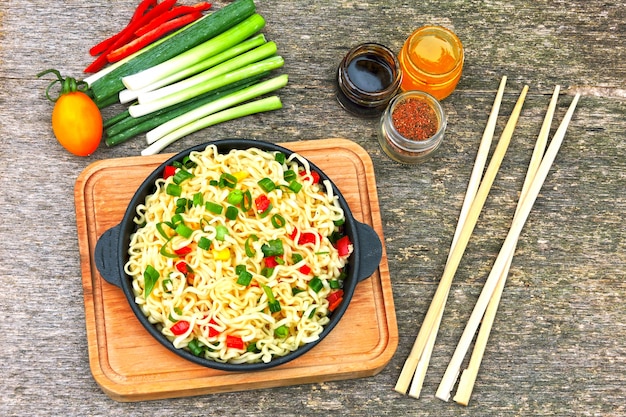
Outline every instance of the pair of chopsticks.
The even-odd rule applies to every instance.
[[[544,156],[544,152],[558,97],[559,89],[558,85],[555,90],[534,149],[511,228],[494,265],[436,394],[439,399],[448,400],[464,357],[482,320],[482,324],[468,368],[463,373],[455,401],[464,405],[468,403],[505,283],[519,235],[542,186],[559,149],[579,98],[579,93],[575,97]],[[518,120],[529,86],[524,87],[511,114],[481,181],[481,177],[494,134],[496,121],[507,79],[503,76],[481,142],[461,211],[444,272],[420,330],[395,387],[395,391],[418,398],[420,393],[453,278],[508,147]]]

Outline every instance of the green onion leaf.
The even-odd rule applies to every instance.
[[[289,329],[286,325],[282,325],[280,326],[274,330],[274,335],[279,338],[285,338],[289,333]]]
[[[318,277],[313,277],[309,282],[308,284],[311,289],[315,292],[317,293],[318,292],[323,288],[323,284],[322,280]]]
[[[234,206],[228,206],[225,215],[225,217],[230,220],[236,220],[239,210]]]
[[[222,225],[218,225],[217,227],[216,225],[216,239],[220,241],[224,241],[225,237],[225,236],[229,234],[228,231],[227,227],[226,227]]]
[[[163,228],[163,225],[170,225],[166,222],[159,222],[155,226],[159,234],[166,239],[169,239],[170,237],[165,231]]]
[[[286,224],[284,217],[279,214],[276,214],[271,217],[271,221],[272,225],[276,228],[280,228],[285,226]]]
[[[166,194],[176,197],[180,197],[182,193],[182,187],[178,185],[173,183],[169,183],[166,187]]]
[[[178,170],[177,171],[173,177],[173,182],[178,185],[179,185],[186,180],[194,177],[194,175],[188,171],[182,168]]]
[[[238,182],[237,178],[233,175],[228,173],[222,173],[220,177],[220,185],[223,189],[225,187],[230,188],[234,188]]]
[[[255,256],[255,252],[250,245],[250,240],[257,241],[258,241],[258,237],[257,236],[253,234],[248,237],[245,242],[245,250],[246,256],[251,257]]]
[[[295,180],[293,180],[289,183],[288,187],[290,190],[297,194],[302,188],[302,184]]]
[[[251,282],[253,275],[249,272],[244,270],[238,275],[237,284],[245,286],[248,286]]]
[[[193,230],[184,224],[180,223],[176,228],[176,233],[185,238],[190,238],[193,232]]]
[[[282,165],[283,164],[284,164],[286,160],[286,156],[285,154],[281,152],[277,152],[275,155],[275,160]]]
[[[285,181],[290,182],[294,180],[298,177],[295,171],[293,170],[286,170],[283,175]]]
[[[206,202],[205,205],[206,210],[214,214],[221,214],[223,210],[223,207],[219,204],[212,202]]]
[[[198,247],[204,250],[209,250],[212,242],[211,241],[211,240],[206,237],[202,236],[198,242]]]
[[[242,201],[244,197],[243,198],[243,193],[241,190],[235,189],[228,194],[227,198],[227,202],[232,205],[234,206],[239,205]]]
[[[272,191],[276,188],[276,185],[270,178],[266,177],[258,181],[258,185],[267,193],[271,192]]]

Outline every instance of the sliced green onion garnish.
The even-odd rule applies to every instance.
[[[342,226],[345,222],[345,218],[340,218],[342,219],[336,220],[333,222],[335,226]]]
[[[165,222],[160,222],[155,225],[155,226],[159,234],[166,239],[169,239],[170,237],[165,231],[163,228],[164,225],[168,225],[169,227],[169,224]]]
[[[245,248],[246,256],[251,257],[253,257],[255,255],[255,251],[251,248],[250,244],[250,240],[257,241],[258,241],[258,237],[257,236],[253,234],[248,237],[245,242]]]
[[[303,256],[301,254],[297,253],[292,253],[292,262],[295,264],[303,260]]]
[[[313,277],[309,282],[309,286],[313,291],[317,293],[318,292],[323,288],[323,284],[322,280],[318,277]]]
[[[277,328],[274,331],[275,336],[279,338],[285,338],[289,333],[289,329],[286,325],[282,325]]]
[[[178,258],[179,256],[177,254],[169,252],[167,249],[167,246],[171,238],[160,248],[159,252],[162,256],[170,258]]]
[[[337,289],[341,288],[341,284],[339,280],[335,279],[333,279],[329,281],[329,285],[331,289]]]
[[[162,285],[163,291],[168,292],[172,291],[171,290],[170,285],[171,287],[172,283],[171,279],[168,278],[162,281]]]
[[[284,177],[285,181],[290,182],[294,180],[298,177],[295,171],[291,170],[286,170],[283,175],[283,179]]]
[[[276,188],[276,185],[270,178],[266,177],[258,181],[258,185],[266,192],[268,192],[268,193],[272,191]]]
[[[300,288],[294,287],[292,289],[292,295],[294,295],[294,296],[299,293],[305,292],[306,291]]]
[[[273,208],[273,205],[270,203],[268,207],[267,207],[265,211],[259,213],[259,217],[262,218],[268,217],[267,216]]]
[[[172,216],[171,223],[173,223],[169,226],[175,229],[175,228],[178,224],[183,222],[183,218],[181,214],[176,214]]]
[[[302,184],[295,180],[293,180],[289,183],[288,187],[290,190],[297,194],[302,188]]]
[[[204,250],[209,250],[211,245],[211,240],[206,237],[202,236],[198,242],[198,247]]]
[[[230,192],[227,197],[227,202],[232,205],[234,206],[238,205],[242,202],[243,198],[243,193],[241,190],[235,189]]]
[[[236,265],[235,269],[235,273],[238,275],[240,274],[244,271],[246,271],[246,265],[242,264],[238,264],[240,265]]]
[[[197,356],[201,356],[203,352],[205,347],[201,342],[196,339],[194,339],[189,342],[187,346],[193,355]]]
[[[252,207],[253,200],[251,194],[250,190],[246,190],[242,195],[241,207],[244,212],[245,212],[249,211]]]
[[[238,275],[237,284],[245,286],[248,286],[251,282],[253,275],[249,272],[244,270]]]
[[[285,163],[286,159],[286,158],[285,154],[281,152],[277,152],[275,155],[275,160],[282,165],[283,164]]]
[[[176,184],[180,184],[184,181],[193,177],[194,177],[194,175],[188,171],[184,169],[180,168],[182,169],[177,170],[173,177],[173,182]]]
[[[316,308],[313,308],[310,313],[308,317],[310,319],[314,317],[316,310]]]
[[[237,179],[234,175],[227,173],[222,173],[220,177],[220,186],[231,188],[234,188],[236,185],[238,180]]]
[[[223,207],[219,204],[212,202],[206,202],[205,205],[206,210],[210,212],[218,215],[222,213]]]
[[[182,194],[182,187],[178,185],[173,183],[169,183],[166,187],[166,194],[173,196],[178,197]]]
[[[230,220],[236,220],[239,211],[237,207],[233,206],[228,206],[226,210],[225,217]]]
[[[285,226],[286,224],[284,217],[278,214],[276,214],[271,217],[271,221],[272,225],[276,228],[280,228]]]
[[[262,285],[262,287],[267,296],[268,300],[268,304],[270,311],[270,312],[275,313],[281,311],[281,307],[279,301],[275,299],[275,298],[272,292],[271,288],[265,285]]]
[[[217,225],[219,226],[216,226],[216,239],[222,241],[224,241],[226,235],[228,235],[228,230],[225,226],[221,225]]]
[[[193,230],[184,224],[180,223],[176,228],[176,233],[185,238],[190,238],[193,232]]]
[[[201,192],[200,192],[193,194],[193,206],[199,206],[203,205],[204,201],[203,196]]]

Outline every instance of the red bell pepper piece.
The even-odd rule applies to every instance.
[[[264,258],[265,267],[269,268],[273,268],[277,266],[278,265],[278,261],[276,260],[276,256],[271,256]]]
[[[188,265],[186,262],[181,261],[177,263],[176,262],[175,266],[178,271],[185,275],[189,274],[190,272]]]
[[[312,170],[310,171],[310,175],[304,170],[303,170],[299,172],[299,175],[306,179],[306,178],[310,178],[313,184],[317,184],[320,180],[320,176],[318,172]]]
[[[244,343],[241,337],[234,336],[228,335],[226,339],[226,346],[229,348],[240,349],[244,349]]]
[[[174,335],[178,336],[183,334],[189,330],[190,324],[189,322],[183,320],[179,320],[181,321],[176,322],[170,329]]]
[[[299,268],[299,270],[302,274],[307,275],[311,273],[311,268],[307,265],[306,264]]]
[[[265,194],[260,194],[255,200],[255,206],[258,213],[262,213],[266,211],[269,207],[271,203],[269,199]]]
[[[210,321],[209,320],[209,325],[207,325],[208,329],[208,337],[210,338],[218,336],[221,333],[213,326],[217,326],[217,323],[212,317]]]
[[[309,243],[315,244],[317,238],[322,239],[322,236],[318,234],[311,232],[302,232],[299,237],[297,241],[298,245],[303,245]],[[293,231],[290,235],[291,240],[295,240],[298,233],[297,227],[296,229],[295,227]]]
[[[329,307],[328,307],[330,311],[334,311],[339,305],[342,301],[343,299],[344,291],[341,289],[338,290],[333,292],[328,295],[327,300],[329,303]]]
[[[191,246],[187,246],[174,250],[175,253],[180,256],[184,256],[192,252],[193,248],[192,250]]]
[[[336,247],[338,251],[338,256],[343,257],[348,256],[351,252],[351,248],[352,244],[348,236],[343,236],[343,237],[336,241]]]
[[[175,175],[176,171],[176,167],[175,167],[171,165],[168,165],[164,167],[163,179],[166,179],[170,177],[171,176]]]

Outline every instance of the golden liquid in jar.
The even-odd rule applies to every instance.
[[[444,28],[435,26],[427,26],[417,30],[408,38],[399,54],[399,60],[404,75],[401,87],[403,91],[415,90],[428,92],[440,100],[448,96],[456,87],[461,75],[463,63],[463,53],[462,46],[456,35]]]

